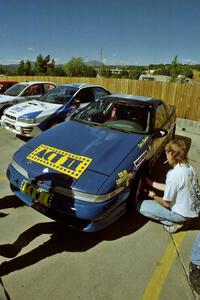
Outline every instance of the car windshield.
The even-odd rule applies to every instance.
[[[39,101],[45,102],[49,103],[62,104],[67,101],[77,92],[78,88],[73,87],[69,86],[68,87],[64,86],[59,86],[61,87],[57,87],[51,90],[47,93],[43,95],[43,96],[39,98]]]
[[[141,104],[131,103],[133,101],[118,101],[120,100],[107,101],[106,99],[102,99],[96,102],[89,105],[77,113],[74,113],[71,119],[77,121],[86,123],[95,126],[95,125],[105,127],[111,129],[122,131],[138,133],[148,133],[150,129],[150,116],[151,112],[149,108],[145,105]]]
[[[18,83],[20,84],[16,84],[11,87],[4,93],[5,95],[14,96],[18,96],[26,87],[26,85],[22,84]]]

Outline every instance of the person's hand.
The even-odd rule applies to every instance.
[[[148,196],[152,198],[156,195],[154,191],[149,191]]]

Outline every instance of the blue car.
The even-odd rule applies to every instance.
[[[23,202],[49,217],[58,220],[63,220],[69,226],[85,232],[97,231],[111,224],[126,212],[129,204],[137,201],[140,194],[142,176],[147,168],[151,168],[169,140],[173,138],[175,131],[176,121],[175,106],[166,105],[162,100],[147,97],[123,95],[110,95],[90,104],[78,112],[74,112],[67,120],[34,138],[25,144],[15,153],[7,171],[7,175],[10,181],[11,189]]]
[[[85,84],[65,84],[56,87],[38,99],[31,99],[28,101],[14,105],[5,110],[3,115],[1,119],[1,125],[6,129],[12,132],[21,136],[31,137],[35,136],[56,124],[63,122],[68,115],[73,111],[79,107],[81,108],[85,106],[89,103],[95,101],[100,98],[107,95],[112,94],[107,90],[99,85]]]

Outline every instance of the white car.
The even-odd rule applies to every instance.
[[[24,103],[18,104],[11,107],[5,110],[1,118],[1,125],[6,129],[18,135],[29,137],[35,136],[56,124],[63,122],[67,116],[71,114],[75,109],[84,107],[91,102],[98,100],[98,99],[111,94],[108,90],[98,85],[84,84],[66,84],[58,86],[41,97],[37,100],[31,100]]]
[[[50,82],[39,81],[36,81],[32,82],[21,82],[14,85],[7,90],[4,94],[0,95],[0,115],[2,115],[4,110],[8,107],[13,105],[19,103],[34,99],[38,99],[40,97],[48,91],[56,86],[54,83]]]

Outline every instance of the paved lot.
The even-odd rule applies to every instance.
[[[188,279],[188,268],[190,251],[193,239],[200,228],[200,224],[194,224],[190,230],[181,232],[171,235],[163,230],[162,226],[135,214],[125,216],[108,228],[98,233],[86,234],[72,231],[56,223],[21,203],[11,192],[5,175],[7,166],[13,154],[24,142],[13,135],[0,128],[0,222],[1,233],[0,246],[0,253],[5,255],[0,257],[0,300],[41,300],[51,299],[68,300],[156,300],[200,299],[191,289]],[[196,169],[200,179],[200,139],[198,134],[185,131],[177,130],[177,134],[183,137],[190,148],[189,157]],[[161,157],[159,164],[154,168],[154,179],[163,179],[166,171],[162,163],[165,158]]]

